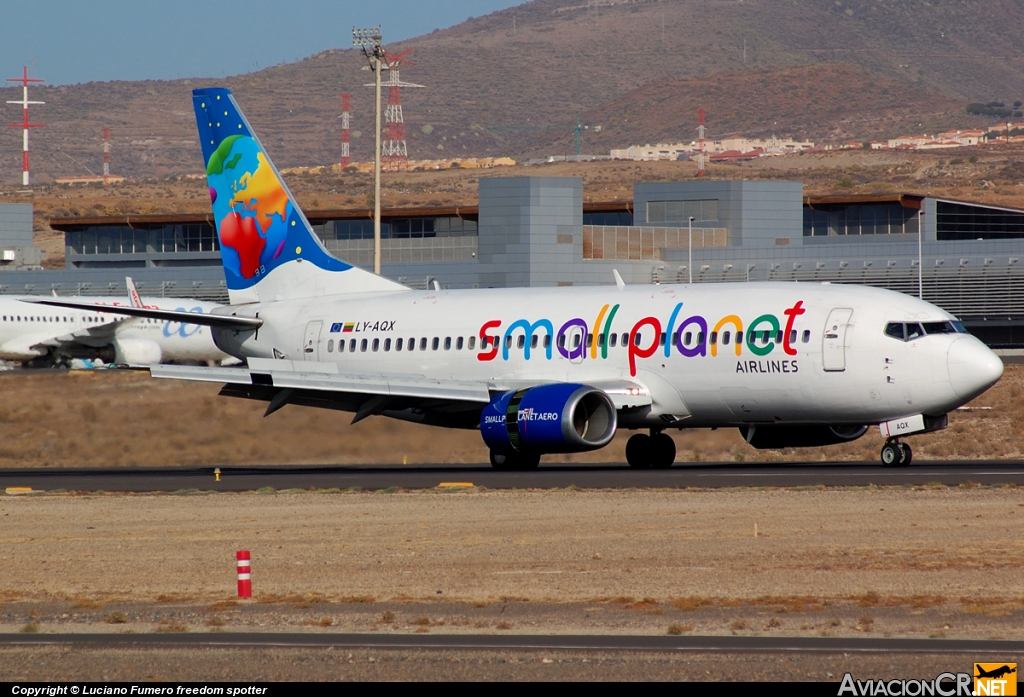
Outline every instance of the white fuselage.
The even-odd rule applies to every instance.
[[[779,423],[871,424],[912,414],[942,415],[975,397],[994,383],[1002,373],[1002,361],[977,339],[965,333],[937,333],[906,341],[885,335],[887,323],[949,322],[956,319],[938,307],[903,294],[862,286],[775,282],[765,283],[469,290],[364,294],[235,306],[234,313],[265,320],[258,332],[215,331],[220,348],[239,357],[283,358],[333,363],[345,374],[420,376],[438,379],[485,381],[495,390],[515,389],[547,382],[597,383],[630,380],[646,387],[654,401],[650,409],[619,416],[622,427],[656,427],[669,421],[682,427]]]
[[[100,349],[112,345],[120,361],[135,363],[135,357],[153,359],[140,362],[183,361],[217,361],[229,357],[215,346],[209,327],[142,318],[134,319],[105,312],[52,307],[23,301],[48,299],[42,296],[0,296],[0,360],[26,361],[45,356],[54,350],[70,354],[76,353],[76,349]],[[219,307],[217,303],[171,298],[146,300],[147,307],[201,313]],[[108,306],[128,306],[128,298],[99,297],[88,298],[73,299]]]

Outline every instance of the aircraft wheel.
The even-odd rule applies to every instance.
[[[655,451],[652,442],[652,438],[646,434],[635,434],[628,439],[625,451],[627,462],[631,468],[638,469],[648,469],[652,466],[652,461]]]
[[[492,450],[490,453],[490,461],[493,468],[500,471],[527,471],[537,469],[540,461],[540,455],[538,454],[511,452],[513,453],[498,453]]]
[[[653,453],[652,462],[652,468],[657,469],[669,469],[674,463],[676,452],[676,446],[674,440],[667,434],[662,432],[651,437],[651,444]]]
[[[899,445],[895,443],[887,443],[882,447],[880,456],[883,466],[891,467],[894,466],[899,466],[901,457]]]
[[[900,453],[899,466],[905,467],[910,465],[912,460],[912,450],[908,443],[899,443],[898,446]]]

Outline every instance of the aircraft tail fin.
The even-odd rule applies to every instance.
[[[278,171],[272,163],[229,90],[222,88],[205,88],[193,90],[193,101],[230,300],[232,304],[303,298],[348,293],[408,290],[405,286],[350,265],[330,255],[315,234]]]

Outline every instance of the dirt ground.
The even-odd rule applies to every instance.
[[[86,631],[115,626],[149,632],[171,622],[179,631],[217,627],[209,618],[222,616],[220,627],[251,630],[290,629],[328,616],[334,629],[459,631],[487,629],[547,633],[666,632],[671,624],[699,633],[762,631],[851,633],[869,630],[896,635],[1024,638],[1024,496],[1018,487],[805,489],[801,490],[467,491],[238,493],[171,495],[53,494],[0,498],[0,631],[15,631],[35,622],[42,631]],[[234,553],[239,549],[251,550],[256,604],[279,606],[284,611],[269,613],[235,605]],[[510,602],[525,608],[500,616],[494,609]]]
[[[219,385],[153,379],[144,373],[121,371],[38,371],[0,372],[0,467],[110,467],[247,464],[486,463],[488,453],[477,431],[455,431],[400,422],[374,416],[353,426],[350,414],[290,405],[264,419],[265,403],[217,396]],[[1024,458],[1024,365],[1009,365],[1000,383],[966,407],[950,415],[950,428],[938,433],[909,437],[915,459]],[[854,443],[818,448],[757,451],[745,443],[735,428],[675,433],[679,462],[720,461],[777,461],[876,460],[883,441],[875,427]],[[623,432],[603,450],[581,454],[545,456],[545,461],[624,462],[625,443],[631,432]]]

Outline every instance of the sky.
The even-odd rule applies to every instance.
[[[28,66],[30,77],[42,77],[49,86],[93,81],[219,77],[249,72],[284,62],[292,62],[329,48],[351,48],[351,27],[382,27],[385,43],[407,39],[519,4],[524,0],[301,0],[249,0],[223,3],[206,0],[27,0],[6,5],[0,25],[0,68],[8,73],[0,78],[21,76],[22,66]]]

